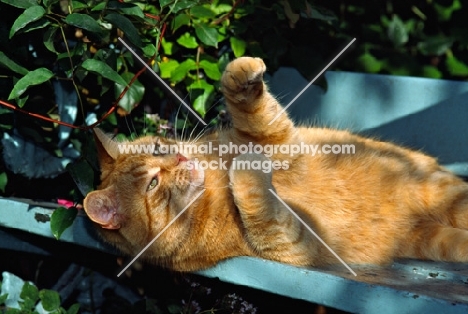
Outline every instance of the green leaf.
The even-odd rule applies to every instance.
[[[14,72],[20,74],[24,76],[25,75],[28,73],[28,70],[25,68],[19,65],[15,62],[9,58],[1,51],[0,52],[0,64],[4,66]]]
[[[100,37],[103,35],[103,30],[97,21],[90,16],[86,14],[74,13],[72,13],[65,18],[65,22],[70,25],[83,29],[92,33]]]
[[[177,1],[172,7],[172,13],[177,13],[182,10],[187,9],[195,5],[196,5],[196,1],[190,0],[180,0],[182,1]]]
[[[71,306],[70,307],[67,311],[66,314],[76,314],[78,313],[80,308],[80,304],[76,303]]]
[[[201,5],[199,5],[192,7],[190,10],[190,14],[195,17],[198,18],[211,18],[215,17],[215,13],[213,11],[206,7]]]
[[[142,100],[145,92],[145,88],[143,84],[142,84],[137,80],[133,82],[133,83],[119,102],[119,106],[123,109],[128,113],[130,113]],[[115,85],[115,96],[116,98],[121,94],[125,87],[117,83]],[[130,72],[126,72],[121,75],[128,83],[134,76],[134,74]]]
[[[24,33],[31,32],[31,31],[44,28],[50,25],[51,24],[50,21],[45,18],[42,18],[38,20],[28,24],[28,25],[19,31],[19,33]]]
[[[29,95],[26,96],[21,98],[16,99],[17,104],[21,109],[24,106],[29,98]]]
[[[401,46],[405,44],[408,40],[409,38],[408,33],[404,24],[400,18],[396,15],[393,15],[393,17],[388,26],[387,32],[388,38],[392,41],[395,46]]]
[[[452,45],[454,41],[453,39],[445,37],[433,37],[435,38],[430,38],[423,42],[419,42],[417,45],[418,50],[424,55],[427,56],[440,56],[444,54]]]
[[[212,92],[210,91],[214,91],[214,86],[202,79],[203,80],[198,80],[188,86],[188,90],[193,91],[191,90],[197,89],[206,90]]]
[[[13,24],[13,25],[10,30],[9,38],[11,39],[15,33],[29,24],[42,18],[46,13],[46,12],[42,6],[35,5],[37,6],[32,6],[28,8],[20,15],[18,17]]]
[[[231,60],[229,54],[227,52],[218,57],[218,67],[222,72],[224,71]]]
[[[144,56],[149,58],[155,55],[157,51],[157,50],[154,44],[146,44],[142,49]]]
[[[315,5],[312,7],[307,3],[309,2],[305,2],[307,7],[308,16],[314,19],[316,19],[329,22],[337,20],[337,18],[335,14],[331,11],[323,7],[320,7]]]
[[[205,24],[199,24],[195,25],[195,32],[197,36],[205,45],[212,46],[217,48],[218,40],[218,31],[214,28],[212,28]]]
[[[2,294],[4,295],[0,295],[0,305],[3,305],[4,303],[7,299],[8,298],[8,294]]]
[[[59,309],[60,307],[60,297],[58,292],[51,290],[44,289],[39,292],[39,296],[42,302],[42,305],[45,311],[54,311]]]
[[[0,191],[3,191],[1,192],[5,193],[5,189],[8,182],[7,174],[4,172],[0,174]]]
[[[39,298],[39,293],[38,288],[34,285],[28,282],[25,282],[22,288],[21,294],[20,295],[21,299],[26,300],[26,299],[30,300],[35,303]]]
[[[161,9],[170,4],[175,1],[173,0],[159,0],[159,2]]]
[[[461,9],[462,8],[461,1],[459,0],[455,0],[452,2],[453,1],[448,2],[451,3],[447,6],[442,5],[436,2],[433,3],[434,8],[437,13],[439,22],[440,21],[447,21],[451,19],[453,12],[454,12]],[[448,3],[444,1],[437,1],[439,2]]]
[[[1,2],[14,6],[14,7],[26,9],[33,6],[37,6],[38,3],[37,0],[1,0]]]
[[[172,22],[172,31],[174,32],[179,28],[182,26],[191,24],[190,23],[190,16],[186,14],[182,13],[177,15],[176,15]]]
[[[207,104],[210,103],[212,98],[214,94],[214,86],[208,83],[204,80],[198,80],[189,86],[188,89],[190,91],[191,95],[195,97],[195,99],[193,102],[193,107],[201,116],[205,116],[206,112]]]
[[[219,3],[216,5],[212,4],[211,9],[216,15],[219,15],[225,13],[229,13],[232,9],[232,5],[230,4],[223,3]]]
[[[210,78],[217,81],[221,78],[221,73],[220,71],[217,63],[213,63],[208,61],[209,60],[201,60],[199,63],[200,67],[204,70],[205,74]]]
[[[104,20],[110,21],[109,22],[123,31],[128,39],[135,45],[140,48],[142,47],[142,42],[138,31],[130,20],[124,16],[119,14],[112,13],[105,16]]]
[[[174,314],[183,313],[184,311],[184,310],[181,305],[175,304],[171,304],[167,305],[167,310],[169,314]]]
[[[423,76],[426,77],[438,79],[442,78],[442,72],[437,69],[437,67],[427,65],[423,67]]]
[[[468,76],[468,67],[466,64],[459,60],[454,56],[448,56],[446,60],[446,66],[451,75],[458,76]]]
[[[127,84],[123,78],[115,71],[108,65],[104,62],[99,60],[92,59],[88,59],[83,62],[81,66],[85,69],[89,71],[112,81],[116,83],[118,83],[124,86],[128,85]]]
[[[8,98],[8,100],[19,98],[29,87],[35,85],[39,85],[49,80],[55,75],[51,71],[45,68],[40,68],[30,72],[20,79],[15,85]]]
[[[199,47],[198,46],[198,44],[195,37],[194,37],[188,32],[185,33],[177,39],[177,43],[184,47],[191,49]]]
[[[78,212],[76,208],[74,207],[67,208],[63,207],[59,207],[55,209],[51,216],[50,225],[51,230],[54,237],[58,240],[64,231],[73,224],[73,222],[76,217]]]
[[[34,307],[36,302],[33,301],[29,299],[25,299],[17,302],[19,303],[22,310],[30,311],[25,313],[32,313],[30,312]],[[21,314],[26,312],[20,312]]]
[[[179,62],[175,61],[177,60],[170,59],[170,60],[163,62],[161,62],[159,66],[160,70],[160,74],[162,78],[167,78],[165,79],[171,78],[171,75],[174,70],[179,66]]]
[[[81,1],[71,1],[72,12],[73,11],[81,9],[84,9],[90,7],[87,4]]]
[[[50,51],[54,53],[59,54],[59,53],[55,48],[54,44],[55,40],[55,35],[58,29],[59,28],[53,27],[51,27],[47,29],[43,36],[44,46]]]
[[[230,40],[231,47],[233,51],[236,58],[243,56],[245,53],[246,47],[247,45],[245,41],[236,37],[231,37]]]
[[[105,2],[98,2],[100,3],[96,3],[96,5],[94,5],[91,9],[91,11],[102,11],[106,9],[106,7],[107,3]]]
[[[189,72],[189,71],[194,70],[197,68],[196,62],[192,59],[188,59],[181,63],[180,63],[178,67],[174,69],[171,73],[171,81],[175,83],[177,83],[183,80]]]
[[[367,52],[366,52],[358,58],[357,62],[358,69],[365,72],[370,73],[377,73],[381,71],[383,64],[383,62],[377,59],[371,54]]]
[[[80,160],[74,163],[70,163],[65,167],[70,174],[83,197],[93,190],[94,182],[94,172],[92,166],[85,160]]]
[[[145,16],[141,8],[137,5],[126,3],[114,1],[110,1],[108,5],[108,9],[112,9],[117,10],[122,13],[126,15],[136,16],[137,17],[141,18],[145,18]]]
[[[204,117],[206,113],[206,109],[208,101],[208,99],[210,99],[211,94],[204,92],[206,93],[204,93],[196,98],[193,103],[193,107],[197,113],[198,113],[203,117]]]
[[[166,40],[164,37],[161,42],[161,45],[163,49],[165,55],[172,55],[174,52],[174,43]]]
[[[61,0],[43,0],[43,6],[49,9],[50,9],[52,5],[60,1]]]

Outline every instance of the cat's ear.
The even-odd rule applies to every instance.
[[[115,191],[113,185],[105,189],[93,191],[89,193],[84,200],[84,209],[90,219],[95,222],[99,224],[102,228],[111,229],[120,229],[122,221],[122,217],[119,211],[119,207],[116,196]]]
[[[94,128],[93,130],[98,154],[98,158],[101,164],[104,163],[111,163],[117,158],[119,153],[118,146],[117,142],[113,141],[111,138],[98,128]]]

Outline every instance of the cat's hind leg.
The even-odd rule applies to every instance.
[[[317,240],[287,208],[271,193],[270,189],[274,190],[272,183],[272,172],[252,169],[258,169],[262,163],[266,165],[270,160],[263,155],[257,154],[245,154],[237,157],[231,166],[229,175],[235,203],[239,211],[245,230],[246,239],[251,247],[260,257],[296,265],[316,265],[320,252],[321,245]],[[309,217],[302,217],[315,232],[320,233]]]
[[[437,261],[458,262],[468,262],[468,230],[465,230],[448,226],[435,222],[423,222],[414,227],[414,231],[410,232],[409,237],[412,241],[406,241],[402,246],[401,253],[401,257],[407,257],[421,259],[428,259]]]

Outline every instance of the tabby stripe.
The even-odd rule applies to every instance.
[[[145,210],[147,218],[147,223],[148,237],[147,242],[151,241],[152,238],[154,238],[151,231],[154,229],[151,226],[152,222],[151,209],[152,207],[149,202],[149,199],[148,194],[145,198]]]
[[[305,227],[301,224],[299,224],[299,232],[297,234],[296,239],[291,242],[291,244],[296,245],[302,242],[305,236]]]
[[[143,168],[145,171],[147,167],[146,167],[145,163],[139,162],[137,163],[136,163],[127,171],[130,172],[135,172],[137,171],[141,168]],[[140,170],[140,171],[144,171],[142,170]]]
[[[132,173],[132,176],[137,179],[141,179],[145,178],[148,174],[148,171],[144,170],[146,171],[135,172],[137,173]]]
[[[167,200],[166,213],[166,225],[168,224],[170,220],[172,215],[171,214],[170,206],[169,205],[171,201],[172,195],[171,193],[167,193],[170,195],[166,196]]]

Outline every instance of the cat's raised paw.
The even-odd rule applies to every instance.
[[[239,102],[247,102],[252,101],[253,98],[258,97],[263,90],[263,75],[266,69],[264,62],[259,58],[245,57],[241,57],[229,63],[226,68],[221,79],[223,93],[229,100]]]

